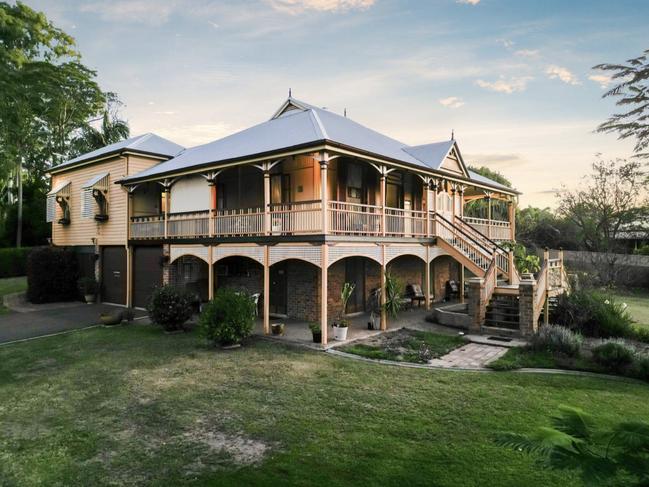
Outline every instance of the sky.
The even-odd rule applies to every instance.
[[[485,165],[506,175],[522,193],[521,205],[554,206],[556,190],[577,185],[599,153],[605,159],[630,157],[633,143],[593,131],[616,109],[613,100],[601,96],[612,85],[605,73],[591,69],[595,64],[624,62],[648,48],[649,1],[551,0],[432,0],[428,1],[370,0],[121,0],[107,1],[25,0],[28,5],[45,13],[54,23],[75,38],[84,63],[97,71],[101,89],[116,92],[124,103],[121,114],[128,120],[133,135],[151,131],[188,147],[215,140],[268,119],[286,98],[290,87],[295,98],[347,115],[356,121],[410,145],[446,140],[454,133],[467,164]]]

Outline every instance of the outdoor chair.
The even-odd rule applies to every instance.
[[[456,281],[452,280],[448,280],[446,284],[446,293],[445,300],[447,301],[451,299],[459,299],[459,287]]]
[[[414,307],[414,303],[417,302],[419,308],[421,307],[421,303],[425,301],[426,297],[422,291],[421,286],[417,284],[407,284],[405,291],[405,297],[410,299],[410,308]]]

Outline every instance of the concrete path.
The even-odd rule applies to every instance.
[[[122,309],[116,306],[101,304],[67,303],[65,307],[59,307],[53,306],[49,309],[40,309],[36,311],[24,312],[11,312],[0,315],[0,343],[4,343],[58,333],[70,330],[79,329],[98,324],[100,314]],[[146,313],[136,311],[136,317]]]
[[[507,347],[488,345],[473,343],[468,343],[437,359],[429,360],[429,365],[437,367],[450,368],[473,369],[479,369],[483,368],[490,362],[500,357],[506,353]]]

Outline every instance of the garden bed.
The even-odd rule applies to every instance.
[[[465,344],[466,340],[459,336],[447,335],[424,331],[411,330],[403,328],[396,331],[373,336],[338,348],[342,351],[372,359],[392,360],[400,362],[421,363],[426,363],[430,360],[440,357]]]

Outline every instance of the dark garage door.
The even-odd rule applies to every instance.
[[[162,284],[162,246],[152,247],[134,247],[133,272],[133,303],[135,307],[146,307],[149,297],[153,289]]]
[[[102,283],[101,290],[103,302],[117,304],[126,304],[126,249],[123,247],[103,247],[102,254]]]

